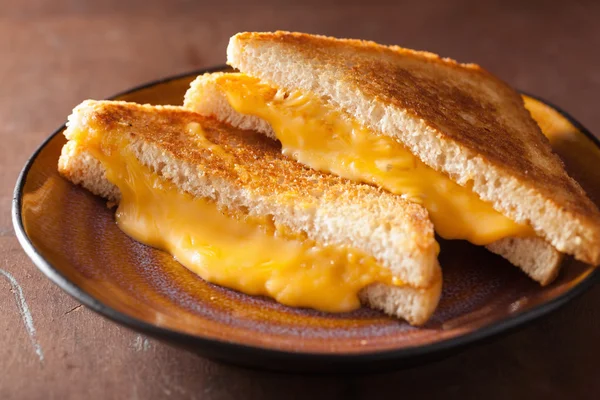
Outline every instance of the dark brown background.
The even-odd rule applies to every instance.
[[[389,6],[376,1],[354,2],[305,1],[283,6],[274,1],[251,2],[137,1],[114,0],[101,2],[72,0],[0,2],[0,267],[19,282],[36,330],[35,338],[43,352],[43,361],[36,355],[16,303],[19,290],[0,274],[0,399],[70,398],[265,398],[360,399],[399,396],[482,398],[597,398],[600,394],[600,344],[600,286],[595,288],[556,313],[513,334],[436,363],[399,372],[359,377],[310,377],[259,372],[214,363],[148,339],[108,321],[85,309],[40,274],[18,245],[10,221],[10,204],[15,180],[26,159],[48,134],[63,123],[73,106],[87,98],[104,98],[129,87],[154,79],[224,62],[228,37],[238,31],[286,29],[368,39],[436,52],[460,60],[480,63],[515,86],[545,98],[567,109],[593,132],[600,132],[599,100],[600,88],[600,3],[591,1],[415,1]]]

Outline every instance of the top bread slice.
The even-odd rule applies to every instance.
[[[401,286],[374,284],[364,289],[360,294],[363,301],[392,315],[404,318],[414,324],[421,324],[431,315],[437,305],[441,291],[441,277],[433,228],[425,209],[369,186],[356,183],[312,170],[282,156],[278,143],[256,132],[244,131],[179,107],[139,105],[132,103],[109,101],[86,101],[77,107],[70,117],[65,135],[69,140],[79,131],[110,132],[114,135],[127,135],[131,151],[139,162],[192,195],[213,200],[226,212],[270,220],[280,234],[292,233],[291,237],[305,236],[321,245],[331,245],[357,249],[373,257],[407,285]],[[101,163],[73,139],[64,146],[59,163],[59,170],[63,176],[97,194],[117,202],[120,196],[118,189],[107,180]],[[199,124],[204,134],[201,140],[189,130],[190,124]]]
[[[346,111],[370,129],[398,140],[426,164],[446,174],[457,183],[470,188],[499,211],[516,222],[530,224],[538,234],[558,249],[592,265],[600,264],[600,213],[577,182],[568,176],[560,159],[552,151],[549,143],[524,107],[522,99],[516,91],[477,65],[463,64],[429,53],[382,45],[371,42],[285,32],[269,33],[240,33],[231,38],[227,51],[228,63],[243,72],[282,89],[308,91],[320,96],[332,106]]]

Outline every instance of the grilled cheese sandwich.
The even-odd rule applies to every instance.
[[[75,110],[65,134],[69,140],[59,162],[59,169],[64,176],[118,203],[116,220],[120,228],[131,237],[145,244],[168,251],[180,262],[205,280],[252,295],[270,296],[282,304],[331,312],[349,311],[358,308],[362,301],[416,324],[423,323],[433,311],[440,294],[441,282],[436,258],[437,248],[431,230],[428,247],[419,250],[428,252],[433,263],[430,276],[419,289],[404,282],[401,275],[367,252],[350,245],[341,246],[328,243],[317,235],[295,229],[281,223],[277,217],[263,211],[247,212],[248,204],[223,206],[225,196],[232,196],[231,190],[223,189],[211,197],[194,195],[191,187],[195,174],[189,171],[190,165],[183,166],[190,176],[184,179],[181,172],[168,171],[174,162],[186,159],[171,153],[166,143],[187,145],[187,159],[192,158],[204,177],[214,172],[213,179],[231,176],[231,184],[236,185],[240,176],[253,180],[273,177],[244,164],[235,151],[248,152],[251,160],[258,154],[251,151],[267,146],[263,155],[275,156],[269,161],[276,165],[279,150],[269,148],[276,145],[266,138],[247,144],[246,150],[238,144],[228,147],[214,139],[217,135],[223,143],[241,133],[180,109],[143,106],[113,102],[85,102]],[[320,175],[304,171],[299,165],[291,169],[301,171],[308,177],[296,176],[307,190],[326,192],[327,185],[357,186],[331,178],[319,179]],[[283,183],[273,197],[262,195],[263,201],[281,203],[288,195],[297,207],[304,207],[297,199],[304,197],[304,206],[310,212],[317,212],[310,204],[320,198],[308,198],[290,190],[290,186]],[[395,294],[395,298],[407,296],[414,300],[403,310],[369,299],[369,287]],[[148,146],[156,146],[159,153],[170,154],[171,161],[149,159]],[[162,130],[166,121],[172,128],[166,133]],[[229,168],[221,175],[212,169]],[[102,182],[94,179],[101,168]],[[373,189],[358,187],[359,191],[377,192]],[[211,127],[211,134],[206,133],[202,125]],[[395,224],[389,220],[381,219],[381,223]],[[417,269],[422,267],[412,261],[412,266]],[[283,203],[274,207],[288,208]]]

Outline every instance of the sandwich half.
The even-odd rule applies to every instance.
[[[181,263],[207,281],[253,295],[265,295],[287,305],[331,312],[350,311],[364,304],[417,325],[423,324],[435,310],[441,293],[441,274],[437,259],[438,248],[427,212],[423,207],[374,187],[310,169],[284,156],[278,143],[256,132],[243,130],[179,107],[139,105],[125,102],[87,100],[73,110],[64,134],[68,140],[57,166],[64,177],[117,205],[116,220],[123,231],[140,242],[168,251]]]
[[[186,94],[184,107],[246,129],[253,129],[281,141],[284,154],[312,168],[333,173],[346,178],[375,185],[427,208],[438,233],[446,239],[462,239],[484,246],[520,267],[535,280],[545,285],[556,278],[564,252],[594,266],[600,263],[600,213],[576,181],[568,176],[560,159],[552,151],[548,141],[523,105],[522,97],[507,85],[477,65],[463,64],[431,54],[363,41],[285,32],[269,33],[240,33],[230,39],[227,62],[242,73],[210,74],[198,77]]]

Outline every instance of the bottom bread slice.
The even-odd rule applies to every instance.
[[[537,281],[542,285],[546,285],[552,282],[558,274],[561,266],[564,255],[551,245],[539,237],[523,238],[514,238],[509,237],[494,242],[486,246],[488,250],[503,257],[522,270],[533,279]]]

